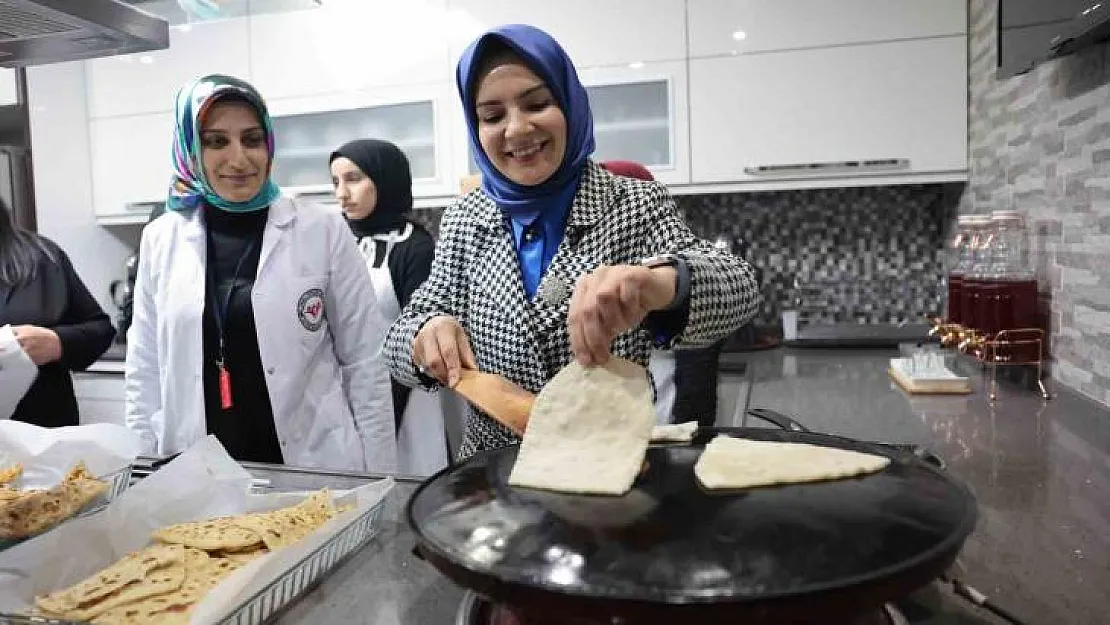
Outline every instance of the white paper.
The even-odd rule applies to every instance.
[[[0,326],[0,419],[9,419],[14,413],[16,408],[38,375],[38,368],[22,348],[15,337],[11,325]]]
[[[16,463],[24,464],[24,473],[18,484],[21,488],[48,488],[58,484],[64,476],[78,461],[83,461],[93,476],[104,477],[133,463],[140,451],[140,439],[134,432],[123,426],[112,424],[99,424],[54,428],[45,428],[21,422],[5,420],[0,422],[0,467],[6,467]]]
[[[307,493],[250,495],[251,475],[231,458],[216,439],[210,435],[117,498],[102,512],[67,523],[45,536],[34,538],[0,554],[0,613],[21,613],[32,607],[34,596],[66,588],[115,562],[127,554],[148,545],[153,530],[172,524],[255,511],[276,509],[301,502]],[[355,521],[358,516],[381,501],[394,485],[390,478],[354,490],[334,492],[338,504],[352,503],[356,508],[341,515],[301,541],[254,561],[225,579],[198,606],[190,621],[195,624],[216,623],[252,594],[280,576],[326,540]]]

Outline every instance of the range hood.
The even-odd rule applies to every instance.
[[[0,67],[10,68],[164,49],[169,47],[169,25],[167,21],[118,0],[0,0]]]

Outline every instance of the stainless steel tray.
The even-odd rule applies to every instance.
[[[230,614],[220,621],[220,625],[254,625],[266,622],[291,604],[348,558],[356,553],[379,534],[387,498],[383,498],[378,504],[363,513],[350,524],[330,538],[273,582],[254,595],[244,599]],[[335,472],[316,472],[304,469],[242,463],[256,477],[252,489],[257,492],[275,492],[275,487],[270,479],[258,477],[261,473],[270,476],[286,474],[291,477],[327,477],[329,484],[337,480],[349,482],[340,488],[349,487],[351,482],[360,481],[365,483],[378,478]],[[77,622],[30,616],[0,614],[0,625],[84,625]],[[130,478],[130,469],[124,486]]]
[[[121,469],[103,476],[98,476],[97,479],[108,482],[108,489],[99,497],[85,506],[73,516],[59,522],[40,533],[30,537],[10,540],[0,539],[0,551],[16,545],[36,536],[40,536],[62,525],[71,520],[93,514],[103,509],[128,488],[131,483],[132,467],[129,465]]]

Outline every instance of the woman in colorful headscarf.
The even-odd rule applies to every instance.
[[[425,228],[410,218],[413,207],[411,172],[409,162],[403,151],[392,142],[375,139],[359,139],[343,144],[330,154],[329,165],[335,195],[354,235],[374,284],[378,310],[391,322],[396,319],[417,288],[428,277],[433,259],[434,240]],[[398,472],[405,475],[428,476],[449,465],[449,457],[445,418],[459,422],[462,410],[453,394],[431,393],[393,382],[393,393],[398,449]]]
[[[482,172],[482,187],[465,195],[444,213],[431,274],[390,330],[386,353],[394,376],[409,385],[455,384],[463,367],[498,373],[535,392],[573,358],[586,366],[605,363],[612,353],[646,366],[651,346],[670,347],[709,344],[727,335],[755,313],[759,298],[751,268],[742,260],[720,252],[694,236],[678,216],[672,199],[661,184],[611,175],[589,159],[595,145],[588,97],[571,60],[549,34],[530,26],[509,25],[485,33],[468,47],[458,64],[457,83],[469,129],[471,151]],[[484,414],[472,410],[467,424],[460,456],[515,443],[518,437]]]
[[[165,213],[143,229],[134,298],[133,322],[129,330],[125,389],[126,423],[144,439],[147,454],[169,455],[183,450],[208,434],[214,434],[233,457],[244,460],[359,471],[393,471],[396,466],[392,403],[388,374],[379,357],[386,324],[376,311],[373,287],[341,213],[302,205],[282,195],[270,177],[274,151],[273,129],[263,99],[251,85],[230,76],[208,75],[187,84],[177,95],[172,181]]]

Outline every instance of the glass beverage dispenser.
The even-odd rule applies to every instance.
[[[989,331],[993,333],[1009,330],[1031,329],[1037,326],[1036,312],[1038,291],[1035,277],[1028,258],[1028,236],[1023,217],[1015,211],[993,211],[991,217],[994,234],[990,251],[991,258],[983,288],[986,295],[981,309],[988,318]],[[1037,353],[1028,355],[1015,353],[1010,356],[1015,360],[1036,359]]]
[[[948,272],[947,281],[947,309],[946,322],[952,324],[961,324],[961,299],[964,277],[972,264],[971,247],[972,229],[968,224],[976,219],[975,215],[960,215],[957,220],[954,234],[948,246],[947,255]]]
[[[969,233],[967,270],[962,274],[960,301],[960,322],[965,328],[982,332],[980,316],[981,305],[980,296],[981,287],[988,271],[990,261],[989,250],[991,245],[993,230],[990,216],[983,214],[967,215],[966,223]]]

